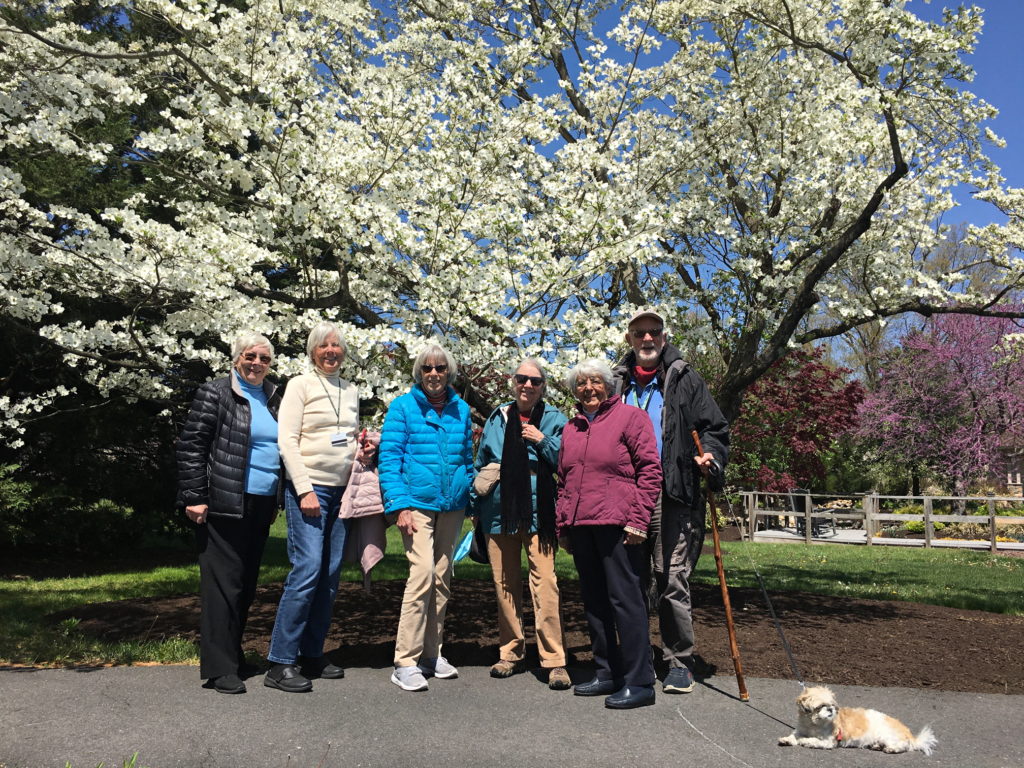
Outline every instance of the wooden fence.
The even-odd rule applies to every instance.
[[[806,542],[833,541],[838,543],[889,544],[931,547],[936,546],[935,523],[969,523],[988,526],[988,540],[941,539],[941,546],[997,550],[1024,550],[1024,543],[997,541],[998,526],[1024,525],[1024,516],[998,515],[998,503],[1021,504],[1021,497],[897,496],[866,494],[854,496],[840,496],[797,491],[786,493],[741,492],[747,530],[743,535],[751,540],[802,540]],[[923,539],[898,539],[879,535],[885,523],[902,522],[919,521],[923,523]],[[934,511],[937,503],[955,503],[982,502],[987,508],[988,515],[938,513]],[[921,514],[899,514],[881,511],[883,502],[895,501],[900,506],[920,504],[923,510]],[[840,499],[847,500],[852,506],[837,506],[828,503]]]

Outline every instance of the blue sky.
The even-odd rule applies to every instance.
[[[989,126],[1008,143],[1005,148],[989,147],[988,154],[1000,167],[1008,186],[1024,187],[1024,46],[1020,40],[1024,29],[1024,0],[981,0],[975,4],[983,8],[984,28],[975,53],[965,58],[976,71],[975,81],[966,88],[999,109],[1000,115]],[[950,212],[945,221],[950,224],[966,221],[978,225],[1005,219],[991,206],[972,201],[967,189],[956,195],[962,207]],[[940,18],[942,7],[956,7],[958,3],[940,0],[932,0],[930,5],[919,0],[908,4],[908,8],[925,18]]]

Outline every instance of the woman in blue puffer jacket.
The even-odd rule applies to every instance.
[[[416,357],[413,372],[415,384],[409,392],[392,402],[385,417],[379,451],[379,474],[385,513],[393,517],[402,534],[405,551],[410,567],[397,634],[392,682],[406,691],[427,690],[427,677],[456,678],[459,671],[441,655],[443,625],[450,588],[453,549],[464,520],[473,473],[472,426],[469,406],[450,385],[457,372],[455,360],[443,347],[430,343]]]

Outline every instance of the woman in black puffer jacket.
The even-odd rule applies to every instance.
[[[253,332],[238,337],[232,347],[233,371],[226,377],[208,383],[199,388],[176,447],[179,481],[178,501],[191,521],[197,524],[200,573],[201,620],[200,635],[200,674],[220,693],[244,693],[246,670],[241,643],[249,609],[254,597],[259,567],[271,523],[275,517],[280,461],[277,446],[277,410],[280,399],[273,384],[264,380],[273,358],[273,347],[267,338]]]

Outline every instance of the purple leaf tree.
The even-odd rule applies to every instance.
[[[819,485],[826,476],[826,458],[835,441],[855,424],[857,409],[864,396],[864,388],[858,381],[848,381],[849,370],[823,362],[822,348],[800,348],[773,364],[765,376],[750,387],[745,397],[740,417],[732,424],[730,470],[732,480],[741,485],[774,492],[784,492],[794,487]]]

